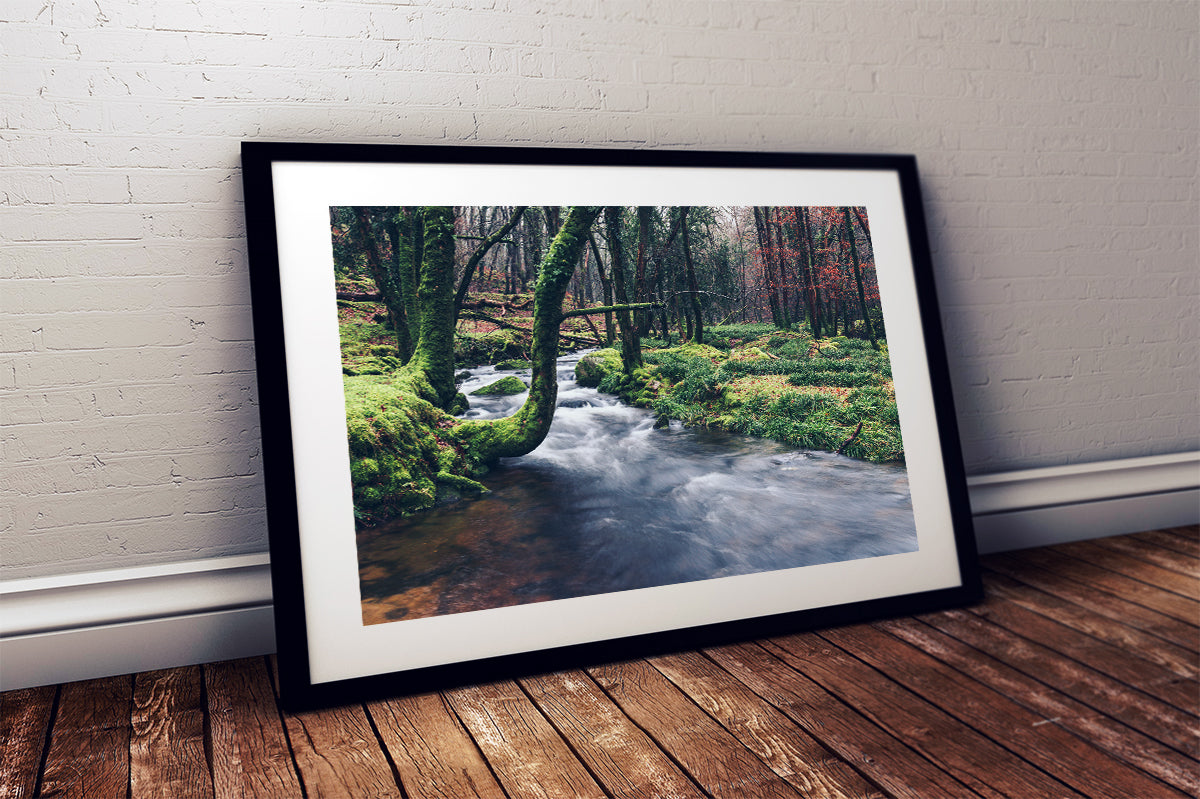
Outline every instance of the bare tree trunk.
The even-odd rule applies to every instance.
[[[599,276],[602,285],[603,301],[605,306],[614,306],[613,290],[611,278],[605,272],[600,254],[593,234],[589,232],[589,240],[590,248],[596,263]],[[615,339],[613,314],[608,310],[605,314],[605,337],[607,346],[612,346]]]
[[[844,207],[843,211],[846,231],[849,241],[853,269],[856,280],[859,299],[865,326],[873,348],[878,350],[879,346],[866,304],[864,287],[849,207]],[[860,225],[863,221],[859,216]]]
[[[804,267],[804,280],[807,297],[807,305],[811,331],[814,338],[821,338],[821,324],[814,278],[815,267],[813,234],[807,208],[797,208],[800,223],[799,232],[803,241],[806,263]]]
[[[787,278],[786,273],[786,261],[784,254],[783,226],[780,207],[774,207],[775,214],[774,231],[776,243],[778,279],[778,302],[781,312],[783,327],[790,327],[792,322],[790,310],[788,306]]]
[[[494,245],[504,239],[519,222],[526,209],[525,205],[515,208],[513,215],[506,224],[494,233],[484,239],[470,257],[464,269],[463,275],[454,299],[454,309],[456,321],[465,300],[471,280],[478,265],[483,258]]]
[[[753,208],[764,275],[763,275],[772,322],[778,329],[783,327],[783,316],[780,310],[773,265],[773,258],[771,251],[770,233],[767,224],[767,209]]]

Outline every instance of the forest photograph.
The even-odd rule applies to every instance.
[[[363,624],[368,625],[914,552],[918,546],[870,222],[864,206],[332,206],[328,207]]]

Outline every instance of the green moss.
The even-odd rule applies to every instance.
[[[515,370],[528,369],[532,367],[532,362],[526,359],[507,359],[494,364],[494,368],[498,370]]]
[[[579,385],[587,387],[597,387],[605,377],[622,369],[621,353],[612,347],[592,352],[585,356],[577,363],[575,371],[576,381]]]
[[[349,376],[344,379],[346,410],[347,438],[351,463],[352,492],[357,517],[361,523],[372,524],[434,506],[438,497],[437,484],[447,482],[444,476],[474,474],[479,466],[446,433],[455,421],[430,402],[415,395],[413,379],[408,380],[397,378],[369,376]]]
[[[455,429],[456,436],[481,462],[490,462],[503,457],[514,457],[533,451],[545,438],[553,418],[557,393],[557,374],[556,361],[563,300],[587,238],[587,232],[601,208],[572,206],[540,266],[533,304],[533,337],[529,354],[534,367],[528,398],[514,415],[503,419],[464,422]]]
[[[371,374],[384,374],[395,371],[402,365],[395,342],[395,334],[384,325],[367,322],[348,321],[339,325],[341,346],[343,373],[348,375]]]
[[[773,331],[728,354],[690,344],[645,354],[653,374],[631,398],[625,382],[611,375],[603,379],[599,389],[621,394],[627,400],[654,408],[660,424],[671,418],[690,426],[702,426],[773,439],[794,447],[844,452],[848,456],[880,462],[903,460],[903,449],[886,351],[874,352],[868,343],[852,339],[822,340],[815,345],[811,337],[786,331]]]
[[[471,392],[471,395],[488,396],[506,396],[520,394],[527,390],[526,384],[517,377],[510,375],[484,386]]]
[[[446,471],[437,473],[434,478],[437,483],[444,484],[464,493],[475,495],[489,492],[488,488],[480,483],[469,478]]]
[[[455,335],[454,350],[456,363],[461,366],[476,366],[506,360],[526,358],[529,348],[529,341],[527,337],[519,337],[513,330],[497,330],[483,334],[460,331]]]
[[[760,348],[752,347],[741,348],[732,350],[731,357],[736,360],[760,360],[772,357]]]
[[[728,357],[728,354],[714,347],[707,345],[688,342],[679,347],[675,348],[675,351],[684,356],[695,358],[700,357],[709,359],[713,361],[721,361]]]

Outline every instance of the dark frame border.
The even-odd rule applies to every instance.
[[[811,154],[698,151],[339,144],[248,141],[241,148],[250,282],[260,408],[271,408],[271,413],[260,413],[281,701],[289,708],[308,708],[354,701],[369,696],[405,694],[642,656],[871,619],[909,615],[983,599],[965,476],[915,157],[908,155]],[[318,684],[309,680],[308,631],[303,593],[297,495],[284,345],[283,316],[272,163],[284,161],[362,163],[437,163],[611,166],[662,166],[863,170],[891,171],[898,174],[945,476],[961,583],[956,587],[488,658]]]

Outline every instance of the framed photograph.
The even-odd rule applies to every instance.
[[[407,693],[976,601],[982,594],[914,157],[906,156],[311,144],[246,142],[242,155],[281,693],[287,705],[310,706],[370,695]]]

